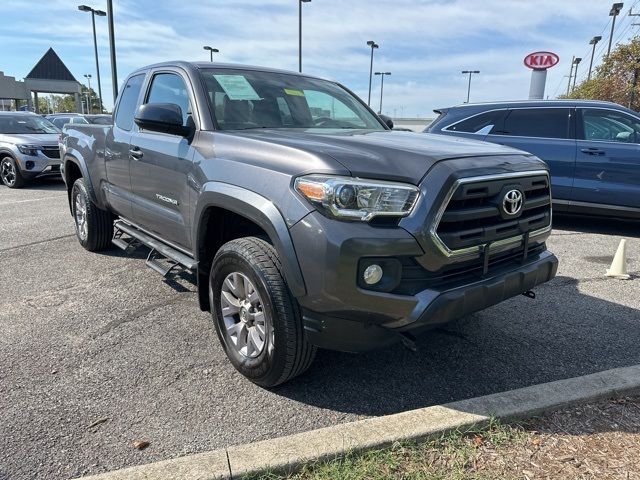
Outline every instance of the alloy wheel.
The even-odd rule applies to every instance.
[[[264,310],[264,305],[260,295],[251,281],[243,274],[239,272],[231,272],[225,279],[222,285],[220,298],[224,327],[231,343],[241,355],[250,358],[256,358],[261,354],[265,347],[267,335],[266,326],[268,320]]]
[[[10,159],[5,158],[0,165],[0,175],[4,183],[9,186],[14,186],[16,179],[16,173],[15,166]]]
[[[85,198],[79,191],[75,197],[74,208],[74,212],[76,227],[79,235],[82,240],[86,240],[88,234],[87,213],[87,206]]]

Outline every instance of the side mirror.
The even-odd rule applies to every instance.
[[[377,115],[382,119],[385,124],[391,129],[393,129],[394,125],[393,120],[389,117],[385,115],[381,114]]]
[[[183,125],[183,119],[181,107],[176,104],[170,103],[150,103],[139,106],[135,114],[134,121],[139,127],[147,130],[173,134],[184,136],[188,135],[190,130],[189,127]]]

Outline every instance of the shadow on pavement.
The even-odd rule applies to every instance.
[[[553,226],[555,230],[567,230],[598,234],[615,235],[630,237],[640,238],[640,221],[626,220],[620,220],[597,217],[558,215],[554,213]]]
[[[60,178],[45,178],[35,179],[28,182],[20,189],[22,190],[45,191],[66,191],[66,187],[64,181]]]
[[[581,293],[576,278],[558,277],[551,282],[536,289],[537,299],[515,298],[489,309],[425,334],[418,340],[418,351],[414,353],[398,345],[379,351],[358,355],[319,351],[317,359],[308,373],[276,389],[274,393],[314,406],[366,416],[382,415],[494,393],[640,363],[640,311]],[[609,281],[603,278],[590,281]]]

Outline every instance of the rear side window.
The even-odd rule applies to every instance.
[[[130,77],[123,89],[115,117],[115,124],[121,129],[129,131],[132,129],[134,120],[134,115],[137,104],[137,102],[144,78],[144,74],[141,74]]]
[[[447,128],[446,130],[473,133],[481,133],[488,134],[495,130],[495,128],[503,114],[504,110],[495,110],[476,115],[461,121]]]
[[[563,139],[569,138],[569,117],[570,110],[567,108],[533,108],[529,109],[516,109],[509,111],[505,119],[503,128],[498,131],[494,131],[494,133],[503,135]]]

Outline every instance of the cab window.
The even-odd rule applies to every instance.
[[[160,73],[154,75],[148,95],[145,103],[170,103],[178,105],[181,109],[183,118],[183,125],[187,125],[191,114],[191,110],[189,96],[186,85],[182,77],[173,73]]]
[[[121,129],[129,131],[132,129],[134,121],[134,115],[138,99],[144,78],[144,74],[141,74],[130,77],[123,89],[120,96],[121,96],[115,116],[115,124]]]

